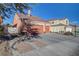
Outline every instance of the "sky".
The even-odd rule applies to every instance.
[[[34,5],[31,5],[32,8],[31,13],[32,16],[36,16],[41,18],[45,20],[47,20],[55,18],[55,19],[58,18],[56,19],[61,19],[65,17],[69,19],[70,23],[75,24],[79,24],[79,4],[77,3],[50,3],[52,4],[46,3],[41,4],[43,3],[40,4],[38,3]],[[4,22],[5,24],[10,23],[10,25],[13,21],[14,15],[12,15],[11,18],[10,18],[6,20],[4,20]]]

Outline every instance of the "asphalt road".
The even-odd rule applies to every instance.
[[[19,54],[17,50],[16,52],[14,51],[13,50],[13,55],[22,56],[78,56],[79,54],[79,37],[67,36],[59,34],[51,33],[45,33],[47,34],[43,34],[39,36],[41,37],[32,39],[32,41],[35,40],[37,40],[45,43],[48,44],[42,47],[40,47],[34,44],[30,41],[24,41],[30,44],[33,48],[34,49],[28,52],[20,53]]]

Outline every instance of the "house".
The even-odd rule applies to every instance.
[[[51,27],[49,23],[49,22],[46,21],[36,16],[28,15],[31,13],[29,13],[26,15],[19,13],[21,14],[16,13],[14,17],[13,25],[17,28],[18,31],[21,31],[20,27],[21,29],[23,26],[22,20],[28,19],[27,20],[26,22],[31,24],[32,25],[31,28],[34,29],[38,29],[36,30],[40,33],[43,33],[50,32],[50,27]]]
[[[70,23],[67,27],[66,25],[66,32],[70,32],[74,33],[76,30],[76,26],[71,24]]]
[[[55,25],[60,24],[69,25],[69,20],[66,18],[62,18],[64,19],[51,19],[48,21],[51,25]]]
[[[51,25],[51,32],[58,32],[58,33],[62,32],[66,32],[66,28],[69,24],[69,20],[66,18],[62,18],[64,19],[52,19],[48,21]]]
[[[66,25],[62,24],[59,24],[55,25],[51,25],[51,32],[56,32],[60,33],[61,32],[65,32],[66,30]]]
[[[51,27],[49,23],[47,21],[43,21],[45,20],[38,18],[40,17],[31,16],[30,20],[31,19],[32,20],[31,23],[33,25],[32,28],[37,28],[40,33],[43,33],[50,32],[50,27]]]
[[[76,31],[79,31],[79,26],[77,26]]]

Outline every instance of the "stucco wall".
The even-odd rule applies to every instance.
[[[52,26],[51,28],[51,32],[62,32],[60,31],[65,32],[65,26]]]
[[[16,14],[14,18],[13,25],[17,28],[18,32],[20,32],[22,27],[23,27],[23,25],[17,14]]]
[[[42,21],[32,21],[34,20],[31,21],[32,27],[32,28],[36,28],[37,29],[39,33],[50,32],[50,24]],[[17,14],[16,14],[14,18],[13,24],[17,26],[14,27],[16,27],[19,32],[21,30],[19,29],[23,27],[23,24],[19,18]],[[38,19],[37,18],[37,20],[38,20]]]

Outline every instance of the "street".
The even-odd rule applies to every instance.
[[[76,56],[74,55],[78,56],[79,54],[79,37],[67,36],[59,34],[53,33],[48,33],[40,35],[40,37],[39,38],[35,38],[30,41],[25,41],[18,44],[17,43],[15,47],[17,48],[17,50],[12,50],[13,55],[22,56]]]
[[[19,42],[17,42],[13,47],[15,48],[12,48],[12,46],[18,39],[18,37],[14,38],[14,39],[7,42],[7,41],[2,42],[4,43],[0,43],[0,55],[5,56],[3,55],[8,56],[8,55],[15,56],[79,56],[79,37],[69,36],[67,36],[59,34],[53,33],[44,33],[46,34],[41,34],[40,37],[36,38],[32,38],[31,40],[27,40]]]

